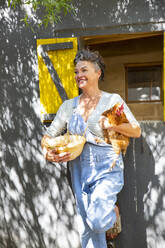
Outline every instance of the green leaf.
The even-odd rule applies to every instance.
[[[8,2],[8,6],[9,8],[11,4],[11,0],[6,1]]]
[[[61,15],[63,12],[66,16],[68,12],[72,12],[74,14],[75,9],[73,5],[71,4],[72,2],[72,0],[25,0],[27,1],[21,0],[7,0],[8,2],[8,6],[12,8],[14,7],[14,9],[17,5],[21,5],[20,6],[25,4],[27,5],[31,5],[32,10],[35,12],[40,8],[42,8],[45,13],[44,12],[44,17],[40,20],[41,22],[37,25],[39,26],[44,25],[46,28],[48,25],[49,24],[61,22]],[[23,19],[26,25],[29,25],[28,21],[28,17],[26,14],[24,19]]]

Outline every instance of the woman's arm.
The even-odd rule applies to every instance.
[[[119,125],[115,126],[112,126],[109,122],[108,118],[107,118],[103,116],[101,116],[100,121],[100,126],[104,129],[108,129],[110,131],[114,131],[120,133],[129,137],[138,138],[141,136],[141,130],[140,126],[139,126],[135,123],[123,123]]]
[[[113,94],[114,100],[114,104],[117,102],[121,103],[121,105],[124,104],[124,112],[128,121],[130,122],[126,123],[123,123],[119,125],[113,126],[109,123],[109,121],[107,117],[103,116],[100,117],[100,125],[103,129],[107,129],[111,131],[114,131],[120,133],[129,137],[137,138],[141,136],[141,129],[138,122],[135,118],[131,111],[127,105],[123,100],[120,95],[116,94]]]
[[[117,126],[109,127],[108,129],[112,130],[116,132],[120,133],[129,137],[138,138],[141,136],[141,128],[137,125],[134,123],[123,123]]]

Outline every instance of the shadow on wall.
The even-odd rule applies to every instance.
[[[165,156],[164,140],[165,134],[165,125],[161,122],[155,123],[141,123],[143,133],[140,139],[132,139],[126,155],[124,159],[125,163],[125,185],[119,196],[119,201],[122,219],[122,232],[117,239],[117,247],[122,248],[134,247],[146,248],[165,247],[164,235],[165,229],[164,229],[165,207],[163,202],[165,190],[165,182],[164,178],[165,168],[165,164],[162,160]]]
[[[0,72],[0,110],[1,114],[0,119],[0,143],[1,147],[0,156],[0,248],[20,248],[24,247],[33,248],[68,248],[72,247],[77,248],[79,244],[79,240],[77,230],[75,227],[75,214],[73,197],[66,178],[66,167],[59,164],[55,165],[46,163],[41,152],[40,142],[44,129],[41,124],[38,113],[39,97],[39,93],[37,77],[37,66],[36,41],[33,33],[20,22],[21,17],[21,12],[16,10],[12,11],[6,7],[0,8],[0,20],[1,33],[0,52],[1,63]]]
[[[99,34],[100,28],[104,29],[108,28],[112,28],[111,32],[113,33],[113,26],[117,30],[118,27],[120,27],[118,31],[120,32],[127,30],[131,32],[135,31],[139,32],[145,29],[144,23],[151,23],[152,27],[151,31],[158,30],[158,25],[153,23],[155,22],[159,23],[164,22],[164,16],[165,6],[163,5],[161,0],[135,1],[137,0],[111,0],[113,1],[106,0],[94,1],[96,0],[90,1],[86,0],[80,1],[74,0],[76,8],[76,15],[74,16],[74,20],[79,23],[80,23],[82,28],[97,29]],[[67,21],[66,24],[64,18],[64,22],[67,26]],[[162,28],[163,31],[163,25]]]

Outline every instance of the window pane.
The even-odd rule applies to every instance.
[[[154,66],[134,67],[129,67],[127,68],[128,72],[128,79],[127,77],[128,83],[128,101],[149,101],[160,100],[161,79],[161,73],[162,67],[161,65],[159,66]]]
[[[159,100],[160,98],[160,88],[158,85],[157,87],[157,83],[153,83],[152,86],[152,93],[151,100]]]
[[[132,88],[128,89],[128,100],[131,101],[149,101],[150,99],[150,88],[144,87],[146,88],[142,88],[138,87],[140,88]]]

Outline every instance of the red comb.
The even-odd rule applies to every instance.
[[[117,108],[116,113],[119,117],[123,112],[124,108],[124,103],[119,107]]]

